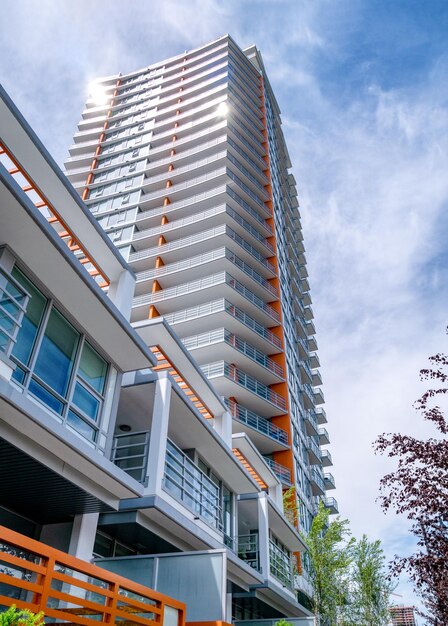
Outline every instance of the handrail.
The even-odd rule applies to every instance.
[[[42,611],[46,617],[59,623],[64,622],[82,624],[86,626],[96,626],[100,623],[123,623],[147,626],[162,625],[165,607],[170,607],[178,612],[178,626],[184,626],[186,609],[185,604],[142,585],[11,530],[0,525],[0,560],[7,565],[1,567],[2,594],[0,598],[1,604],[7,606],[15,605],[18,609],[27,609],[35,613]]]

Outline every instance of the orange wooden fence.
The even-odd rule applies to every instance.
[[[43,611],[46,618],[51,618],[52,624],[78,624],[86,626],[96,626],[100,623],[127,625],[135,624],[153,626],[165,624],[180,626],[185,626],[185,608],[184,604],[132,581],[24,536],[0,525],[0,606],[15,606],[36,612]]]

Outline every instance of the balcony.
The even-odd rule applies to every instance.
[[[217,529],[221,531],[223,526],[222,517],[222,511],[220,503],[220,487],[204,473],[171,441],[167,440],[165,472],[163,484],[165,489],[178,500],[191,510]]]
[[[321,452],[322,466],[325,467],[329,467],[333,465],[332,458],[330,452],[327,450],[322,450]]]
[[[324,479],[325,489],[328,491],[336,488],[335,481],[333,475],[330,473],[324,473]]]
[[[335,498],[331,497],[326,497],[324,500],[324,504],[327,509],[329,509],[330,515],[334,515],[339,513],[338,504]]]
[[[325,428],[319,428],[319,433],[318,431],[319,437],[319,443],[322,447],[322,445],[326,445],[330,443],[330,440],[328,432]]]
[[[264,417],[269,417],[282,414],[286,412],[286,399],[273,391],[268,387],[234,366],[222,361],[203,365],[202,364],[201,368],[207,378],[213,381],[218,392],[227,397],[235,397],[240,398],[245,404],[252,405],[257,413]]]
[[[309,461],[311,465],[317,465],[321,463],[322,459],[322,452],[317,444],[313,438],[308,437],[308,446]]]
[[[293,566],[290,553],[286,552],[278,545],[271,540],[270,539],[269,546],[270,573],[285,586],[289,589],[293,589]]]
[[[1,604],[8,607],[13,605],[36,613],[42,611],[48,621],[57,623],[82,624],[86,626],[96,626],[101,623],[152,626],[156,623],[163,623],[164,616],[169,615],[171,620],[179,626],[185,626],[185,604],[123,577],[8,529],[0,525],[0,562],[8,564],[3,570]]]
[[[227,401],[233,419],[246,426],[252,431],[248,433],[261,453],[270,453],[276,450],[281,450],[289,447],[288,440],[288,435],[286,431],[273,424],[268,420],[258,415],[254,412],[242,406],[235,402],[231,402]],[[266,443],[265,438],[271,440]],[[272,445],[274,441],[278,446]],[[243,429],[245,433],[248,430]]]
[[[288,487],[292,485],[291,478],[291,473],[289,469],[268,457],[264,456],[264,460],[280,481],[284,486]]]
[[[182,339],[185,347],[192,352],[199,363],[209,362],[216,357],[218,347],[220,357],[238,366],[243,367],[245,371],[254,376],[262,382],[268,385],[284,380],[284,369],[265,354],[225,329],[222,328]]]
[[[172,312],[173,308],[180,309],[184,306],[190,305],[199,301],[209,301],[222,296],[226,297],[245,309],[259,322],[268,326],[279,321],[279,314],[269,305],[229,274],[225,272],[221,272],[200,279],[185,283],[153,293],[136,296],[133,300],[133,306],[132,321],[148,318],[149,305],[155,305],[161,315]],[[172,303],[174,298],[176,302]]]
[[[260,571],[259,546],[258,533],[250,533],[252,534],[238,535],[238,557],[250,565],[254,570]]]
[[[316,467],[312,467],[310,473],[311,487],[313,495],[325,495],[325,486],[323,477],[320,471]]]
[[[318,425],[322,425],[327,423],[327,419],[325,409],[321,407],[315,409],[315,413]]]
[[[165,490],[208,523],[219,530],[222,530],[222,512],[220,504],[219,487],[172,442],[168,438],[167,442],[165,467],[163,486]],[[121,434],[114,437],[111,459],[117,466],[141,483],[145,485],[148,470],[149,452],[149,431]]]
[[[308,410],[304,412],[304,418],[307,435],[312,436],[318,436],[319,432],[317,420],[315,414],[314,410]]]

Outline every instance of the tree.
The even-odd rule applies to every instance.
[[[339,607],[346,602],[345,591],[348,586],[350,565],[352,560],[351,549],[355,539],[349,537],[348,520],[341,520],[339,517],[329,523],[329,510],[320,502],[317,514],[313,520],[310,531],[304,539],[307,545],[311,568],[310,574],[313,587],[313,607],[317,623],[323,626],[336,624],[338,617]]]
[[[439,438],[420,439],[398,433],[380,435],[374,444],[376,451],[398,459],[397,470],[384,476],[381,481],[381,502],[384,510],[395,509],[396,513],[404,516],[411,521],[411,531],[417,539],[417,549],[414,554],[404,557],[396,556],[391,565],[393,574],[408,573],[428,612],[425,616],[432,626],[446,626],[448,622],[448,442],[446,438],[448,431],[448,424],[438,403],[448,392],[448,357],[442,353],[429,358],[430,367],[420,371],[421,379],[436,385],[427,390],[414,406],[424,419],[432,423],[443,437]]]
[[[350,590],[347,603],[341,608],[342,622],[344,626],[385,626],[389,623],[390,613],[389,615],[390,596],[394,586],[390,581],[384,567],[385,557],[379,540],[370,542],[365,534],[361,539],[353,544],[351,548],[352,561],[350,571]]]

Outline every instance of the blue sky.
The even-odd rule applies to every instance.
[[[62,164],[85,101],[89,82],[95,77],[134,70],[199,45],[228,32],[242,47],[256,43],[260,48],[282,111],[284,128],[298,184],[323,379],[339,505],[342,515],[350,519],[354,533],[382,539],[388,555],[409,550],[411,543],[404,521],[382,514],[377,501],[379,477],[391,467],[385,459],[373,456],[371,443],[379,432],[399,430],[420,434],[432,433],[417,417],[411,406],[422,390],[417,376],[428,355],[446,348],[447,303],[448,160],[447,69],[448,2],[441,0],[198,0],[132,1],[106,0],[68,2],[17,0],[3,3],[0,27],[0,54],[3,84],[57,161]],[[397,591],[403,594],[403,601],[415,601],[410,588],[404,581]]]

